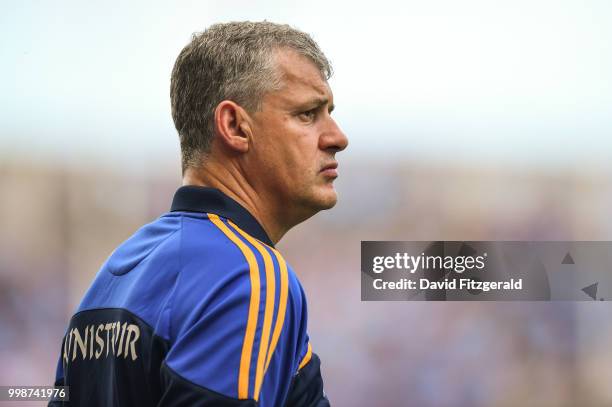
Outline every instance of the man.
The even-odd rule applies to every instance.
[[[331,73],[328,61],[311,37],[286,25],[244,22],[214,25],[194,37],[178,56],[171,78],[172,115],[181,141],[183,186],[176,192],[170,212],[142,228],[116,250],[101,268],[71,321],[63,342],[55,384],[69,386],[71,405],[300,406],[327,406],[318,358],[308,340],[306,299],[298,279],[274,246],[289,229],[323,209],[334,207],[337,198],[333,183],[338,175],[335,154],[347,147],[348,141],[330,115],[333,108],[333,96],[327,81]]]

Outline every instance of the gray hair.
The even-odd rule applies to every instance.
[[[194,33],[191,40],[182,50],[176,60],[171,77],[171,89],[170,94],[173,120],[180,139],[183,174],[188,167],[200,167],[203,158],[209,152],[214,132],[214,112],[217,105],[224,100],[232,100],[251,113],[260,110],[262,97],[268,92],[279,88],[282,83],[273,61],[273,52],[280,48],[287,47],[308,58],[317,66],[323,76],[328,80],[332,73],[331,65],[314,40],[307,34],[289,26],[265,21],[263,22],[233,22],[213,25],[201,33]]]

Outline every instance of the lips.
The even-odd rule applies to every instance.
[[[324,171],[328,169],[337,169],[338,165],[336,162],[333,162],[323,167],[321,171]]]
[[[336,177],[338,176],[338,172],[337,169],[338,165],[337,162],[333,162],[326,165],[320,171],[323,175],[335,178]]]

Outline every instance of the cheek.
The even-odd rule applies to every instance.
[[[289,178],[289,181],[295,184],[307,184],[316,176],[318,168],[320,164],[318,145],[318,138],[316,134],[313,130],[294,123],[290,120],[284,120],[278,128],[280,131],[274,133],[270,138],[270,142],[267,149],[267,157],[272,165],[273,163],[278,175],[282,175],[283,178]]]
[[[278,142],[267,147],[263,155],[261,164],[266,173],[268,178],[279,187],[284,189],[296,184],[301,184],[304,177],[308,172],[305,166],[307,159],[300,151],[287,143]]]
[[[310,144],[304,143],[297,143],[291,151],[287,153],[286,157],[288,158],[287,163],[289,170],[293,173],[295,177],[307,182],[314,176],[319,165],[316,147],[314,147]]]

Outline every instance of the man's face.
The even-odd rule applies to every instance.
[[[276,204],[282,206],[294,216],[304,219],[323,209],[329,209],[335,205],[338,198],[332,182],[338,177],[337,163],[335,159],[335,153],[346,148],[348,140],[330,115],[333,108],[333,97],[330,87],[312,61],[291,50],[281,50],[276,53],[277,70],[281,74],[283,86],[280,90],[267,93],[263,99],[261,109],[253,115],[253,142],[249,156],[251,174],[255,173],[254,181],[259,189],[263,189]]]

